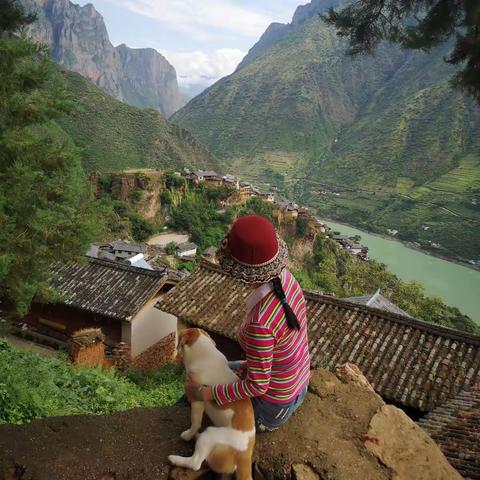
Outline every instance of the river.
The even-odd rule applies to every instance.
[[[460,311],[468,315],[475,321],[480,324],[480,271],[459,265],[455,263],[437,258],[407,247],[399,241],[386,239],[379,236],[373,235],[345,225],[336,223],[326,220],[321,220],[335,231],[339,231],[343,235],[354,236],[361,235],[361,244],[368,246],[370,258],[380,261],[386,264],[392,272],[402,279],[407,280],[416,280],[422,284],[429,295],[441,297],[446,304],[458,307]]]

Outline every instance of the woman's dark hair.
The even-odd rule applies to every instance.
[[[277,277],[272,280],[273,286],[273,291],[275,295],[280,301],[283,306],[288,326],[293,329],[294,328],[300,331],[300,325],[298,320],[295,314],[290,306],[287,302],[286,296],[284,291],[280,277]]]

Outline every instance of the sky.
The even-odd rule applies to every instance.
[[[72,1],[81,5],[92,3],[96,9],[104,18],[111,41],[115,46],[124,43],[133,48],[150,47],[154,48],[162,54],[174,65],[181,88],[196,94],[222,77],[231,73],[272,21],[286,23],[291,21],[296,6],[309,1],[295,0],[104,0]]]

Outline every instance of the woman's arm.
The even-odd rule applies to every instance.
[[[205,400],[209,400],[210,395],[219,405],[227,404],[237,400],[260,396],[265,394],[268,389],[270,382],[272,360],[273,356],[274,338],[271,331],[258,323],[249,323],[244,329],[247,377],[245,379],[232,383],[203,388],[201,393]]]

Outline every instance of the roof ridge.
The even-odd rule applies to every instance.
[[[423,330],[429,333],[450,338],[459,341],[466,341],[475,345],[480,345],[480,335],[476,335],[447,327],[391,312],[373,307],[357,304],[344,299],[324,295],[306,290],[303,290],[306,298],[313,300],[319,300],[323,302],[345,307],[352,308],[365,312],[370,312],[389,320]]]
[[[88,261],[91,263],[95,263],[112,269],[119,270],[128,271],[143,275],[158,278],[163,277],[169,274],[167,267],[164,271],[158,270],[147,270],[140,267],[136,267],[132,265],[127,265],[116,261],[104,259],[92,258]]]
[[[322,294],[304,289],[302,289],[306,298],[344,307],[352,308],[352,307],[361,311],[376,314],[388,320],[416,328],[432,334],[447,337],[453,340],[467,342],[477,346],[480,345],[480,335],[476,335],[454,329],[436,324],[379,309],[374,307],[356,304],[347,300]],[[221,267],[203,258],[200,266],[216,272],[226,274]]]

